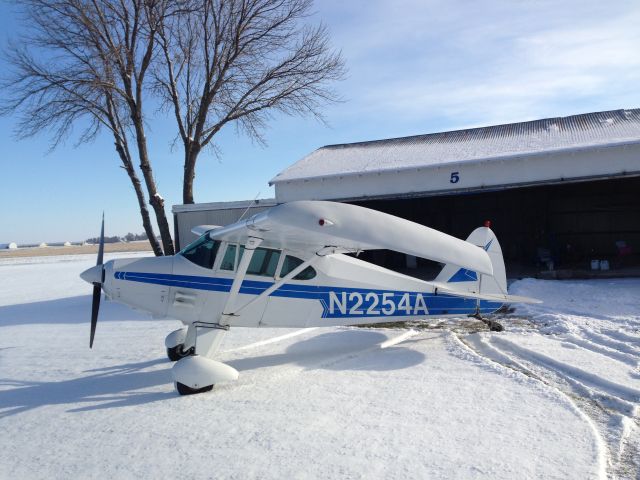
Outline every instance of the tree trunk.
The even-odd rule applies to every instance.
[[[151,222],[148,209],[146,204],[146,200],[142,188],[141,183],[136,173],[130,158],[128,158],[122,145],[116,142],[115,147],[122,162],[123,166],[129,177],[134,188],[138,202],[145,232],[147,236],[153,251],[156,256],[163,256],[163,251],[155,235]]]
[[[183,204],[194,204],[193,189],[193,184],[195,177],[195,168],[197,159],[200,149],[192,144],[189,144],[185,149],[184,175],[183,178]]]
[[[158,193],[148,156],[146,144],[146,138],[142,122],[142,118],[138,115],[132,115],[132,119],[136,130],[136,139],[137,143],[141,170],[146,184],[149,196],[149,202],[153,208],[159,229],[165,255],[174,255],[175,250],[169,226],[164,208],[164,200]]]

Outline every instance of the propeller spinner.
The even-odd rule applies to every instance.
[[[101,296],[101,290],[104,279],[104,269],[103,265],[104,247],[104,214],[103,212],[99,247],[96,266],[92,267],[81,273],[81,278],[89,283],[93,284],[92,310],[91,317],[90,342],[90,348],[92,348],[96,329]]]

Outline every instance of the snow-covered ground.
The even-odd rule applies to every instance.
[[[219,358],[240,370],[240,380],[202,395],[179,397],[174,391],[163,344],[164,336],[179,325],[177,321],[156,321],[115,303],[103,301],[94,349],[88,348],[91,287],[78,279],[78,273],[96,262],[93,256],[0,259],[0,478],[492,478],[639,478],[640,448],[640,280],[618,280],[569,282],[525,280],[512,284],[512,293],[542,298],[545,304],[523,308],[501,319],[506,331],[490,334],[476,321],[430,320],[428,328],[398,329],[333,328],[300,330],[231,329]]]

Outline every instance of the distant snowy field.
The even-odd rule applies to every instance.
[[[640,478],[640,280],[564,281],[523,280],[512,284],[511,293],[544,299],[543,305],[518,309],[502,319],[505,333],[478,332],[477,322],[431,320],[427,327],[410,330],[337,328],[299,330],[231,329],[219,358],[240,370],[240,380],[202,395],[179,397],[174,391],[163,342],[166,334],[180,325],[175,321],[156,321],[115,303],[103,301],[94,350],[88,349],[91,288],[77,276],[96,261],[93,255],[0,259],[0,478],[30,479],[107,478],[275,478],[491,478]]]

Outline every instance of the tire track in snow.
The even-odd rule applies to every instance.
[[[590,341],[597,344],[605,346],[611,349],[631,355],[636,357],[636,362],[640,354],[640,350],[623,341],[612,338],[611,335],[604,335],[601,333],[597,333],[593,331],[582,329],[581,333]]]
[[[619,330],[606,329],[602,329],[601,332],[603,335],[611,338],[615,341],[622,344],[622,345],[631,344],[637,345],[640,349],[640,337],[636,336],[630,335]]]
[[[626,417],[622,417],[622,432],[619,446],[617,454],[618,462],[617,474],[619,478],[631,478],[633,474],[632,469],[636,470],[636,478],[640,478],[640,422],[637,421],[640,416],[640,411],[637,406],[632,418]]]
[[[584,414],[591,415],[608,437],[608,455],[612,476],[623,478],[633,477],[640,474],[638,459],[640,452],[640,434],[639,409],[637,403],[640,399],[640,390],[621,385],[554,359],[546,355],[538,353],[502,338],[492,337],[491,342],[500,346],[504,350],[538,367],[547,370],[566,382],[574,394],[586,401]],[[619,431],[619,438],[614,434]]]
[[[572,411],[587,424],[592,432],[597,451],[598,477],[602,479],[608,478],[607,467],[610,463],[609,449],[596,424],[576,403],[570,396],[511,357],[500,351],[482,340],[478,334],[472,334],[463,339],[460,334],[451,333],[451,337],[458,347],[474,356],[486,365],[499,373],[509,372],[516,375],[522,375],[534,381],[538,382],[541,386],[567,404]]]
[[[597,433],[603,444],[608,465],[609,475],[614,478],[640,478],[640,408],[637,404],[614,395],[608,391],[597,390],[574,378],[580,369],[572,369],[573,376],[564,369],[557,369],[566,365],[518,345],[494,335],[487,342],[478,335],[471,335],[460,341],[479,355],[505,366],[522,372],[563,393],[591,423],[597,432],[606,432],[607,442],[602,433]],[[550,380],[555,376],[566,383],[570,390],[565,392]],[[520,358],[538,369],[542,369],[542,373],[533,371],[515,358]],[[489,342],[499,345],[503,349],[498,349]],[[619,438],[614,434],[619,430]],[[551,374],[551,379],[544,378]],[[608,384],[619,385],[609,381]],[[631,388],[631,394],[636,390]]]
[[[603,355],[626,364],[632,367],[637,367],[638,365],[639,359],[634,356],[619,350],[619,349],[601,345],[588,340],[583,339],[574,335],[570,334],[562,337],[563,342],[568,342],[589,351]]]
[[[624,416],[633,417],[635,405],[631,402],[622,399],[603,392],[597,391],[576,380],[553,369],[530,362],[536,367],[543,370],[543,372],[549,372],[557,377],[570,387],[573,395],[596,402],[594,405],[605,413],[610,414],[612,410]],[[526,367],[522,362],[496,348],[488,342],[483,341],[479,336],[476,340],[470,342],[478,352],[497,362],[507,366],[513,366],[527,375],[539,380],[552,386],[552,383],[543,374],[534,372],[531,368]]]
[[[521,346],[503,338],[496,336],[492,338],[492,342],[507,351],[533,363],[557,372],[578,382],[584,384],[602,392],[621,399],[631,403],[636,403],[640,402],[640,390],[610,381],[596,374],[591,373],[563,362]]]

